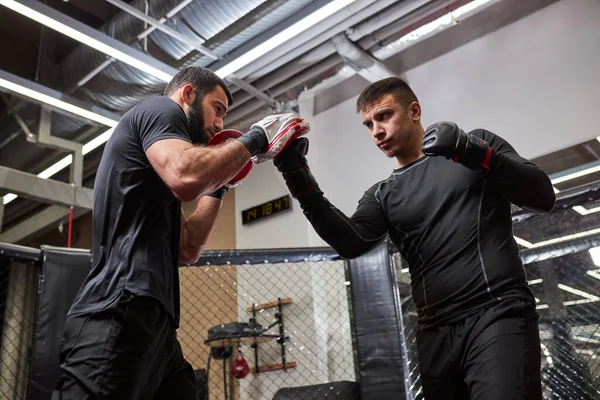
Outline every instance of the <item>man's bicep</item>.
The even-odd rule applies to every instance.
[[[154,141],[145,151],[147,157],[149,162],[153,168],[165,183],[171,190],[176,191],[180,184],[181,157],[184,151],[192,147],[190,143],[184,140],[171,138]]]

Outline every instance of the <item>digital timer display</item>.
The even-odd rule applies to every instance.
[[[291,196],[287,195],[274,200],[272,200],[267,202],[242,211],[242,225],[270,216],[279,212],[284,211],[290,209],[290,197]]]

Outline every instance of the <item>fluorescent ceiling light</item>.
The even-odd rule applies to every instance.
[[[373,56],[380,59],[384,60],[394,55],[407,48],[413,44],[419,41],[434,35],[448,28],[458,24],[464,20],[480,12],[485,8],[500,0],[474,0],[423,25],[406,34],[395,41],[386,45],[379,49],[374,51]]]
[[[519,237],[515,236],[514,237],[514,238],[518,245],[519,244],[523,246],[523,247],[530,248],[534,247],[535,246],[531,243]]]
[[[0,4],[5,6],[10,9],[40,23],[73,39],[89,46],[118,60],[130,65],[166,82],[170,81],[172,76],[158,69],[139,60],[135,57],[127,54],[110,46],[67,25],[14,0],[0,0]]]
[[[596,344],[600,344],[600,341],[596,339],[591,338],[582,336],[572,336],[573,339],[584,342],[589,343]]]
[[[600,269],[596,270],[588,270],[586,273],[591,276],[595,278],[600,280]]]
[[[590,248],[589,251],[591,257],[593,261],[596,266],[600,266],[600,247],[593,247],[595,248]]]
[[[585,207],[581,206],[575,206],[574,205],[573,210],[584,216],[590,214],[595,213],[600,211],[600,206],[590,209],[586,209]]]
[[[527,284],[531,285],[538,284],[543,282],[543,279],[535,279],[527,282],[529,283]]]
[[[551,354],[547,348],[542,342],[540,345],[542,352],[542,354],[545,358],[546,356],[546,362],[550,365],[554,364],[553,363],[553,360]]]
[[[579,290],[563,284],[557,284],[558,288],[562,290],[579,296],[589,300],[598,301],[600,300],[600,297],[595,296],[583,291]]]
[[[524,247],[529,248],[536,248],[571,240],[593,235],[600,233],[600,228],[590,230],[572,234],[540,242],[535,243],[531,243],[525,240],[518,237],[514,236],[516,242]]]
[[[596,166],[591,167],[559,177],[551,180],[551,182],[553,185],[581,177],[587,175],[598,172],[600,171],[600,165],[596,165]]]
[[[53,97],[26,87],[10,81],[0,78],[0,86],[11,91],[44,103],[71,113],[105,125],[113,127],[117,125],[118,121],[112,119],[93,112]]]
[[[6,204],[7,204],[17,198],[17,195],[10,193],[3,197],[3,203]]]
[[[82,152],[84,156],[93,150],[107,142],[109,138],[112,134],[115,128],[111,128],[98,136],[87,143],[83,145]]]
[[[285,43],[292,38],[303,32],[334,14],[355,1],[356,0],[333,0],[328,4],[283,30],[219,69],[214,73],[223,78],[232,74],[281,45]]]
[[[536,306],[536,309],[545,309],[549,308],[549,305],[545,304],[540,304]]]
[[[599,301],[600,300],[590,299],[582,299],[578,300],[572,300],[563,302],[563,305],[567,306],[583,304],[591,303]]]

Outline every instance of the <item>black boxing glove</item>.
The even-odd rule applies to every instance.
[[[316,197],[323,194],[309,168],[306,157],[308,152],[309,142],[307,138],[302,137],[295,140],[284,150],[273,159],[274,165],[282,174],[290,192],[294,198],[298,199],[301,204],[306,204]]]
[[[466,133],[454,123],[450,122],[439,122],[428,127],[425,133],[422,145],[422,150],[425,155],[432,156],[442,156],[455,162],[459,162],[469,168],[474,170],[486,172],[490,170],[490,164],[494,151],[485,140],[470,133]]]

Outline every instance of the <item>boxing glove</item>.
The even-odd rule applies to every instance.
[[[273,159],[274,165],[282,174],[288,188],[293,197],[299,200],[301,204],[305,204],[311,200],[316,196],[324,194],[323,193],[311,172],[307,162],[306,155],[308,152],[309,142],[307,138],[302,137],[295,140],[284,150]]]
[[[487,172],[489,169],[490,160],[493,154],[493,150],[485,140],[470,133],[466,133],[454,123],[450,122],[439,122],[428,127],[425,133],[422,145],[422,150],[425,155],[432,156],[442,156],[455,162],[459,162],[469,168],[475,170]]]
[[[252,156],[252,161],[256,164],[258,164],[272,159],[282,151],[296,138],[307,133],[310,129],[308,122],[293,114],[278,114],[268,116],[253,124],[248,132],[237,139],[244,144]]]

